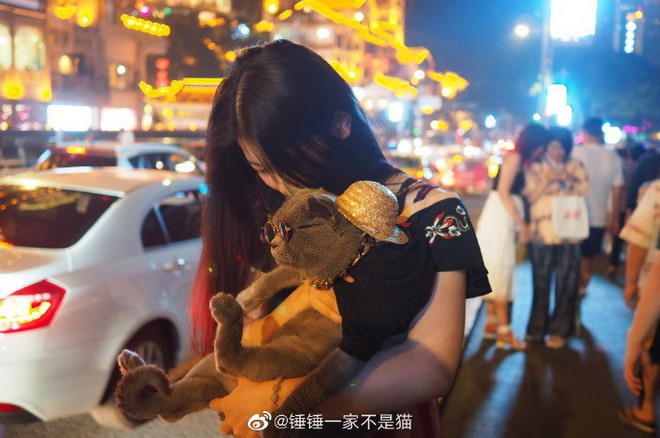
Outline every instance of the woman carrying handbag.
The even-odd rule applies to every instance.
[[[585,168],[580,161],[569,158],[573,144],[571,132],[564,128],[550,128],[552,138],[542,159],[531,166],[526,176],[525,194],[530,204],[532,238],[530,246],[533,278],[533,302],[525,339],[529,342],[544,341],[549,348],[562,348],[573,331],[577,313],[577,297],[579,282],[579,242],[588,235],[588,218],[584,197],[588,191],[588,182]],[[549,300],[553,273],[557,278],[553,313],[549,316]]]

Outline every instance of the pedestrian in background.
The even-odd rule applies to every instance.
[[[624,299],[629,306],[635,309],[635,315],[628,333],[624,370],[624,377],[628,386],[634,394],[640,397],[641,405],[622,408],[618,414],[624,423],[648,433],[656,433],[656,400],[658,377],[660,370],[660,327],[656,324],[658,312],[652,310],[659,307],[658,265],[659,257],[657,248],[660,231],[660,178],[648,185],[635,209],[621,232],[621,236],[628,244],[626,263],[626,284],[624,290]],[[637,372],[641,368],[641,377]],[[656,325],[654,333],[652,327]]]
[[[646,152],[646,148],[641,144],[633,141],[632,143],[618,149],[617,152],[622,161],[624,183],[622,189],[622,196],[626,196],[631,186],[631,182],[639,159]],[[609,256],[609,263],[607,271],[607,275],[610,281],[616,281],[621,260],[621,253],[624,242],[617,233],[613,238]],[[621,228],[624,225],[627,217],[634,208],[634,205],[629,212],[625,202],[620,202],[618,212],[612,212],[619,215],[619,224]]]
[[[533,290],[533,301],[525,338],[527,342],[543,341],[547,334],[546,345],[551,348],[561,348],[566,344],[566,340],[573,331],[573,323],[576,317],[576,305],[579,282],[580,239],[563,239],[557,235],[552,219],[553,200],[557,197],[571,195],[587,196],[589,186],[585,168],[581,162],[570,158],[573,145],[572,133],[569,129],[556,127],[550,129],[551,140],[542,159],[532,164],[526,175],[526,181],[524,193],[530,205],[531,232],[530,257],[532,264]],[[555,278],[554,310],[549,317],[550,294],[553,274]]]
[[[623,181],[623,173],[622,164],[617,154],[604,145],[603,120],[599,118],[589,118],[582,125],[582,144],[573,149],[572,157],[582,162],[586,169],[589,182],[589,190],[587,201],[589,220],[589,236],[581,243],[581,259],[580,263],[581,281],[579,293],[581,296],[585,294],[593,272],[593,263],[594,257],[601,253],[606,230],[612,236],[616,236],[619,229],[619,205],[621,201]],[[610,199],[612,207],[609,209]]]
[[[492,189],[485,203],[477,225],[477,235],[486,267],[489,271],[488,276],[493,291],[484,297],[486,308],[486,321],[484,339],[495,339],[497,348],[525,349],[527,345],[516,337],[511,328],[510,321],[510,306],[514,299],[513,274],[516,262],[516,233],[520,242],[527,243],[531,236],[531,230],[525,219],[523,200],[521,194],[525,186],[525,171],[531,163],[543,154],[550,138],[548,130],[538,123],[531,123],[521,131],[516,141],[514,150],[506,155],[494,180]]]

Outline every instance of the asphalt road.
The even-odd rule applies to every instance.
[[[87,414],[70,417],[44,422],[36,422],[21,424],[0,425],[0,438],[141,438],[176,438],[193,437],[197,438],[208,437],[225,437],[219,433],[219,419],[215,412],[207,410],[202,412],[188,416],[176,423],[168,423],[159,419],[154,420],[131,430],[120,430],[101,427]],[[476,196],[461,196],[472,219],[475,224],[486,197]]]

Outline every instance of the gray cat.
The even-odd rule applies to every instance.
[[[318,287],[327,288],[360,259],[377,240],[354,225],[336,209],[334,196],[319,190],[301,189],[287,199],[265,227],[272,254],[279,266],[259,279],[235,298],[229,294],[219,293],[211,299],[211,313],[219,323],[215,340],[215,355],[207,355],[179,381],[171,384],[166,374],[155,366],[146,364],[138,355],[126,349],[117,357],[122,377],[116,388],[117,405],[129,416],[140,420],[159,416],[168,421],[175,421],[188,414],[206,408],[212,399],[224,396],[237,385],[230,376],[243,376],[255,381],[273,380],[280,376],[287,378],[308,376],[274,414],[307,413],[327,397],[341,388],[365,365],[337,348],[341,339],[341,326],[312,308],[301,311],[280,328],[267,343],[259,346],[242,346],[241,341],[243,330],[243,312],[254,308],[283,288],[300,285],[302,276]]]

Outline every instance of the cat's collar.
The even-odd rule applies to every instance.
[[[309,278],[310,286],[311,286],[317,289],[324,290],[330,289],[338,277],[339,278],[345,276],[348,270],[356,265],[368,252],[371,247],[375,245],[365,234],[365,239],[362,244],[360,251],[358,254],[348,267],[340,274],[332,278],[319,279],[313,278]]]

